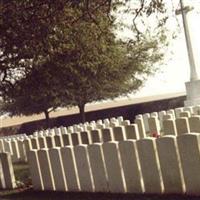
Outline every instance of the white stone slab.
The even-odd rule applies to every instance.
[[[68,191],[73,191],[71,192],[80,191],[80,185],[78,176],[77,167],[76,165],[74,153],[73,146],[66,146],[62,148],[61,149],[61,153],[63,165],[65,177],[67,184]]]
[[[167,114],[171,114],[173,117],[174,120],[175,118],[175,110],[174,109],[170,109],[166,111]]]
[[[54,136],[52,135],[47,136],[45,137],[46,141],[47,148],[52,148],[56,147],[55,144]]]
[[[0,158],[0,189],[5,189],[6,185],[5,184],[5,180],[3,171],[2,166],[2,162]],[[1,155],[1,151],[0,153]]]
[[[105,142],[114,141],[113,133],[111,128],[106,128],[101,130],[102,136],[102,142]]]
[[[163,116],[163,121],[166,120],[171,119],[169,120],[174,120],[175,119],[172,114],[167,114]]]
[[[147,132],[149,132],[149,128],[148,119],[150,116],[150,114],[148,113],[146,113],[142,115],[144,125],[146,133]]]
[[[130,121],[128,120],[123,120],[125,121],[121,122],[121,125],[124,126],[130,125]]]
[[[31,149],[32,151],[32,144],[30,139],[28,138],[26,139],[24,139],[24,145],[25,153],[26,157],[28,153]]]
[[[180,117],[180,113],[183,112],[183,107],[178,107],[180,108],[175,108],[175,112],[176,118],[179,118]]]
[[[63,147],[64,146],[62,138],[62,136],[60,133],[59,135],[55,135],[54,138],[56,148],[57,147]]]
[[[191,106],[187,107],[183,107],[183,111],[189,112],[191,117],[192,114],[194,114],[193,111],[193,107]]]
[[[161,120],[163,120],[163,116],[167,114],[165,110],[160,111],[158,112],[158,116],[159,120],[163,121]]]
[[[62,134],[63,146],[71,145],[70,144],[69,134]]]
[[[167,119],[169,120],[164,120],[163,123],[163,135],[177,135],[177,131],[175,121],[174,119]]]
[[[148,117],[149,128],[150,134],[156,133],[156,134],[160,135],[160,124],[158,118],[159,117],[150,117],[149,119]]]
[[[193,195],[199,194],[200,190],[199,191],[200,181],[200,175],[199,171],[200,167],[200,148],[199,143],[200,145],[200,139],[199,134],[195,133],[189,133],[191,134],[187,134],[181,135],[177,137],[178,145],[181,161],[183,172],[186,188],[186,193],[191,194],[195,194]]]
[[[147,139],[143,139],[136,141],[139,157],[141,168],[144,184],[145,192],[148,193],[162,193],[164,189],[163,184],[163,182],[160,170],[160,166],[157,152],[155,138],[145,138]]]
[[[177,131],[177,135],[185,134],[186,133],[190,133],[190,131],[188,119],[189,118],[185,117],[183,118],[178,118],[175,120]]]
[[[101,131],[97,129],[98,130],[93,130],[90,132],[91,138],[91,142],[93,143],[97,143],[102,142],[102,141],[101,137],[102,139],[101,132]]]
[[[90,165],[89,158],[87,150],[87,145],[79,145],[74,147],[74,151],[77,168],[81,191],[88,192],[93,192],[94,190],[94,183],[92,174]]]
[[[39,149],[39,145],[38,138],[36,137],[32,137],[30,141],[31,141],[32,149]]]
[[[107,128],[111,125],[110,124],[109,118],[108,120],[107,118],[103,120],[104,123],[106,128]]]
[[[4,146],[3,139],[0,139],[0,152],[4,152],[5,151]]]
[[[30,172],[31,176],[32,184],[34,189],[37,190],[44,190],[44,187],[41,173],[38,157],[38,150],[33,149],[35,150],[30,150],[27,155],[29,167]]]
[[[127,191],[126,186],[121,160],[118,147],[118,142],[107,142],[102,145],[103,149],[103,153],[104,155],[107,173],[108,177],[109,189],[110,192],[119,193],[123,193]]]
[[[17,140],[18,145],[19,155],[19,159],[18,160],[22,162],[27,162],[27,157],[25,151],[24,145],[24,141],[20,139]]]
[[[5,152],[7,152],[11,154],[12,156],[13,152],[12,150],[11,141],[10,140],[6,140],[5,138],[4,143],[4,148]]]
[[[182,112],[181,112],[179,116],[182,117],[187,117],[187,118],[191,117],[191,113],[188,111],[184,111]]]
[[[192,116],[194,117],[190,117],[189,120],[190,132],[200,133],[200,116]]]
[[[20,157],[19,152],[18,145],[16,139],[12,139],[11,141],[12,151],[13,152],[11,156],[12,160],[13,163],[18,162]]]
[[[117,117],[117,118],[119,125],[123,125],[121,123],[124,121],[123,116],[121,116]]]
[[[118,124],[115,122],[110,122],[109,127],[113,128],[117,126]]]
[[[119,142],[119,149],[122,162],[122,166],[124,173],[127,190],[127,192],[134,193],[143,193],[144,191],[144,187],[142,179],[141,169],[140,168],[138,154],[136,146],[136,141],[134,140],[126,140],[128,141],[123,141]]]
[[[68,136],[70,136],[70,142],[71,140],[70,145],[75,146],[81,144],[80,138],[78,133],[72,133]]]
[[[39,149],[46,148],[47,148],[46,140],[44,136],[40,136],[38,137]]]
[[[58,191],[67,191],[67,186],[64,171],[61,155],[60,148],[58,147],[50,149],[49,150],[49,155],[52,171],[54,181],[55,185],[55,190]]]
[[[127,126],[125,126],[125,130],[126,138],[129,139],[139,139],[139,133],[137,124],[131,124]]]
[[[114,140],[117,141],[122,141],[126,139],[125,131],[123,126],[117,126],[113,128],[113,132]]]
[[[176,136],[166,136],[156,140],[159,158],[161,169],[163,179],[164,187],[164,193],[178,194],[182,194],[185,193],[185,185],[184,181],[182,168],[181,166],[180,157],[178,152],[178,148],[176,140]]]
[[[196,115],[200,115],[200,105],[196,105],[198,106],[194,106],[193,109],[193,113]]]
[[[97,124],[96,127],[97,129],[101,129],[105,128],[105,124]]]
[[[4,176],[5,184],[5,188],[9,189],[13,189],[16,188],[16,183],[13,167],[11,159],[11,155],[8,153],[6,153],[2,152],[1,154],[0,152],[0,158],[2,166],[2,168]]]
[[[44,188],[44,190],[55,190],[55,185],[53,177],[52,170],[49,157],[48,150],[49,149],[41,149],[43,150],[38,150],[38,158],[41,172]]]
[[[158,113],[156,112],[152,112],[151,114],[150,112],[150,117],[154,117],[158,118]]]
[[[109,191],[107,174],[105,166],[104,156],[103,155],[102,144],[98,143],[91,145],[88,146],[88,149],[90,164],[93,176],[95,189],[95,192],[107,192]]]
[[[91,144],[91,140],[90,136],[87,131],[83,131],[79,133],[80,141],[81,139],[81,144]]]
[[[143,119],[135,119],[135,123],[137,124],[139,133],[139,138],[145,138],[146,136],[146,134],[144,124]]]
[[[160,127],[162,131],[163,129],[163,116],[166,115],[166,111],[162,110],[163,111],[158,112],[158,116],[160,124]]]

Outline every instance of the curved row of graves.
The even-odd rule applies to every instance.
[[[192,106],[190,107],[185,107],[172,109],[165,111],[163,110],[159,112],[147,113],[136,115],[135,123],[138,125],[139,133],[140,135],[144,135],[144,137],[149,136],[147,135],[152,135],[152,133],[157,133],[157,134],[162,136],[167,135],[178,135],[186,133],[195,132],[200,133],[200,106]]]
[[[199,194],[200,176],[199,169],[200,171],[200,134],[196,133],[191,133],[178,136],[167,136],[160,138],[149,138],[137,140],[129,140],[117,142],[113,142],[97,143],[89,145],[83,145],[69,146],[29,151],[28,156],[29,163],[32,176],[33,185],[36,190],[75,191],[90,192],[135,193],[156,193]]]
[[[178,193],[199,194],[200,176],[198,172],[200,168],[199,134],[191,131],[198,132],[199,123],[197,114],[199,114],[200,107],[196,107],[189,110],[183,110],[183,108],[178,108],[172,111],[161,111],[163,114],[163,118],[159,117],[159,113],[155,114],[151,113],[150,118],[148,113],[136,116],[134,125],[121,117],[102,120],[94,121],[68,127],[63,127],[40,131],[36,132],[29,136],[25,134],[0,138],[0,152],[5,152],[6,156],[12,158],[12,162],[28,161],[32,177],[33,186],[37,190],[76,191],[125,193],[125,192],[138,193]],[[11,161],[9,161],[11,180],[12,186],[6,186],[5,182],[6,176],[1,167],[1,171],[4,173],[1,178],[0,187],[7,188],[12,188],[16,186],[13,175]],[[146,129],[147,125],[152,128],[154,124],[159,124],[160,132],[163,137],[157,139],[150,137],[155,131]],[[177,127],[184,127],[185,120],[188,125],[187,133],[186,131],[179,132]],[[175,133],[170,130],[171,126],[164,125],[172,121],[176,131]],[[178,116],[176,113],[177,110],[181,111]],[[177,121],[181,121],[178,125]]]

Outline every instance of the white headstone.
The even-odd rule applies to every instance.
[[[137,124],[139,133],[139,138],[145,138],[146,136],[146,134],[144,124],[143,119],[135,119],[135,123]]]
[[[70,145],[69,136],[69,134],[62,134],[63,146],[65,146]]]
[[[121,160],[118,148],[118,142],[108,142],[103,144],[103,152],[105,160],[106,168],[108,177],[109,189],[110,192],[119,193],[123,193],[127,191],[125,182],[124,173],[123,173]]]
[[[101,134],[101,131],[97,129],[98,130],[93,130],[90,132],[91,138],[92,143],[98,143],[102,141],[101,136],[102,138]]]
[[[122,126],[117,126],[113,128],[113,132],[114,140],[117,141],[122,141],[126,139],[124,127]]]
[[[88,148],[89,158],[92,172],[94,181],[95,191],[96,192],[108,192],[109,190],[108,186],[107,173],[106,171],[104,157],[103,158],[102,144],[98,143],[95,144],[91,145],[88,146]]]
[[[176,118],[179,118],[180,117],[180,113],[183,112],[183,107],[178,107],[180,108],[175,108],[175,112]]]
[[[160,170],[160,166],[157,152],[156,145],[156,139],[154,138],[148,138],[144,139],[136,141],[139,157],[141,168],[144,184],[145,192],[148,193],[162,193],[164,189],[163,184],[163,182]]]
[[[189,118],[189,122],[190,130],[191,132],[200,133],[200,116],[194,116]]]
[[[53,176],[55,185],[55,190],[58,191],[67,191],[67,186],[64,171],[61,155],[60,148],[58,147],[50,149],[49,150],[49,155],[52,171]]]
[[[167,119],[169,120],[164,120],[163,123],[163,135],[177,135],[177,131],[175,121],[174,119]]]
[[[148,113],[146,113],[142,115],[143,119],[143,121],[146,133],[147,132],[149,132],[149,129],[148,118],[150,118],[150,114]]]
[[[190,133],[190,131],[188,119],[189,118],[185,117],[183,118],[178,118],[174,121],[176,122],[177,134],[179,135],[187,133]]]
[[[156,140],[159,158],[161,169],[163,179],[164,187],[164,192],[166,193],[177,194],[181,194],[185,193],[185,186],[182,169],[180,161],[180,157],[178,151],[178,147],[176,141],[176,136],[166,136]]]
[[[93,178],[89,161],[89,158],[87,150],[87,145],[79,145],[74,147],[74,151],[77,168],[81,191],[88,192],[93,192],[94,190],[94,183]]]
[[[5,183],[5,187],[9,189],[13,189],[16,188],[16,183],[13,167],[10,154],[9,153],[5,153],[4,152],[0,153],[0,158],[2,166],[3,173],[4,175]]]
[[[135,140],[139,139],[139,133],[137,124],[131,124],[127,126],[125,126],[125,130],[126,138],[129,139],[137,139]]]
[[[78,175],[77,168],[76,164],[75,159],[73,148],[73,146],[66,146],[62,148],[61,147],[61,152],[63,165],[65,177],[67,183],[68,191],[73,191],[71,192],[79,191],[80,189],[80,185]]]
[[[113,133],[111,128],[106,128],[101,130],[102,132],[102,142],[105,142],[114,141]]]
[[[27,155],[31,177],[33,188],[36,190],[44,190],[44,187],[41,173],[38,157],[38,150],[33,149],[35,150],[30,150]]]
[[[141,171],[139,163],[138,153],[137,151],[136,144],[135,140],[126,140],[128,141],[123,141],[119,142],[119,149],[121,157],[122,162],[122,166],[124,173],[127,190],[127,192],[136,193],[142,193],[144,192],[144,188],[142,178]]]
[[[195,133],[189,133],[191,134],[187,134],[181,135],[177,137],[178,145],[181,161],[183,172],[185,183],[186,189],[186,193],[189,194],[195,194],[193,195],[199,194],[200,179],[200,175],[199,171],[200,167],[200,139],[199,134]]]
[[[188,111],[184,111],[180,113],[179,116],[182,117],[187,117],[187,118],[191,117],[191,113]]]
[[[48,151],[48,149],[41,149],[43,150],[38,150],[38,159],[40,167],[42,179],[43,180],[44,190],[55,190],[55,185],[50,162]]]
[[[148,119],[149,125],[150,134],[156,133],[156,134],[160,135],[160,125],[159,121],[157,117],[151,117]]]

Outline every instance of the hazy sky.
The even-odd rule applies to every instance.
[[[167,54],[165,61],[165,65],[160,67],[160,72],[153,77],[149,77],[148,81],[146,82],[144,87],[133,96],[145,96],[161,94],[166,93],[181,92],[185,92],[185,82],[189,81],[190,77],[189,63],[188,58],[185,40],[184,32],[182,26],[182,20],[181,15],[177,17],[181,26],[181,30],[176,39],[172,41]],[[196,8],[188,14],[188,20],[190,31],[193,48],[194,53],[195,57],[195,61],[197,65],[200,69],[200,0],[191,0],[189,1],[185,0],[185,5],[191,5]],[[172,0],[177,7],[178,0]],[[171,3],[171,0],[168,2]]]

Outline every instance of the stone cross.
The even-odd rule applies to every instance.
[[[190,35],[188,24],[187,17],[187,13],[193,9],[194,8],[192,8],[188,6],[184,6],[183,0],[180,0],[180,4],[181,8],[178,10],[176,10],[176,14],[181,14],[182,16],[183,23],[185,36],[187,48],[188,55],[190,67],[190,80],[192,81],[199,80],[200,78],[199,73],[198,75],[197,67],[195,63],[193,51],[192,46]]]

